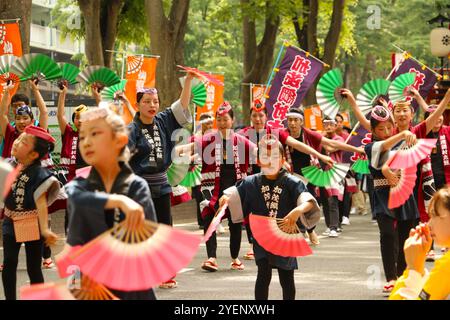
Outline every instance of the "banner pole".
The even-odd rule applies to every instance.
[[[280,49],[273,68],[266,86],[263,97],[264,100],[267,96],[268,90],[270,84],[273,79],[275,72],[276,67],[277,67],[280,60],[285,47],[287,47],[288,42],[284,40],[282,45]]]

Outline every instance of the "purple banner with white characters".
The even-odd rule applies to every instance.
[[[425,99],[431,89],[437,81],[437,77],[432,71],[427,68],[423,68],[419,63],[412,59],[408,57],[391,76],[389,80],[392,81],[398,76],[405,73],[414,72],[416,73],[415,83],[411,86],[419,91],[420,95]],[[412,97],[408,96],[409,97],[405,97],[405,100],[410,101],[415,110],[417,110],[418,104]]]
[[[349,138],[347,139],[346,143],[353,146],[358,147],[363,147],[371,142],[372,138],[371,133],[367,131],[364,127],[357,123],[358,126],[351,134]],[[352,164],[354,162],[359,159],[366,160],[368,156],[357,154],[359,153],[344,152],[343,157],[343,162]],[[367,119],[370,119],[370,111],[366,116]]]
[[[290,46],[286,50],[284,57],[272,82],[269,94],[269,98],[265,101],[269,119],[267,123],[267,127],[278,128],[284,128],[283,122],[286,118],[286,115],[292,106],[299,106],[309,89],[323,68],[323,64],[319,61],[300,50]]]

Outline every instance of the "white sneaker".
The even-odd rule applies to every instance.
[[[222,234],[225,233],[225,229],[220,223],[217,228],[217,232],[218,234]]]
[[[322,235],[328,236],[329,235],[331,230],[329,229],[331,228],[327,228],[325,232],[322,233]]]
[[[331,230],[329,233],[328,237],[334,237],[332,238],[337,237],[339,236],[339,233],[335,230]]]
[[[350,215],[352,215],[356,214],[356,208],[354,207],[352,207],[350,211]]]
[[[342,223],[340,224],[345,225],[350,225],[350,221],[349,218],[344,216],[342,220]]]

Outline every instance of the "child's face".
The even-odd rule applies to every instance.
[[[218,129],[221,130],[231,129],[233,126],[233,120],[227,112],[226,114],[222,115],[218,115],[216,120]]]
[[[268,149],[263,147],[263,148],[259,150],[259,163],[261,170],[264,175],[274,175],[278,173],[281,169],[285,161],[277,146],[275,149]]]
[[[19,163],[27,163],[34,160],[37,154],[34,150],[35,140],[34,136],[24,133],[22,133],[13,143],[11,151],[11,155],[14,156]]]
[[[264,111],[260,111],[258,112],[254,110],[251,113],[251,121],[253,125],[256,130],[263,130],[267,120],[267,117]]]
[[[148,118],[153,118],[158,113],[159,107],[159,103],[158,94],[155,94],[145,93],[141,99],[138,103],[138,107],[140,114]]]
[[[104,163],[106,159],[117,159],[119,156],[121,151],[127,143],[127,139],[123,139],[119,134],[114,134],[109,124],[103,119],[98,119],[98,120],[83,122],[83,123],[80,129],[79,139],[80,153],[87,164],[94,166]]]
[[[404,128],[409,126],[412,120],[413,116],[412,108],[408,105],[404,105],[406,106],[398,106],[394,108],[393,117],[394,115],[394,120],[398,127]]]
[[[450,247],[450,212],[442,205],[438,204],[437,208],[440,216],[432,216],[428,224],[430,229],[431,235],[434,241],[441,246],[446,247]]]
[[[385,140],[392,136],[394,127],[392,123],[393,122],[387,121],[383,122],[381,122],[375,127],[374,132],[375,136],[379,138],[381,140]]]
[[[27,126],[32,124],[33,120],[32,119],[29,115],[16,115],[15,118],[15,125],[19,133],[22,133]]]

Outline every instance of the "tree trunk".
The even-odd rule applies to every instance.
[[[14,1],[0,1],[0,19],[13,19],[20,18],[19,25],[20,29],[21,37],[22,48],[23,54],[30,53],[30,32],[31,14],[32,0],[16,0]]]
[[[106,2],[106,5],[103,11],[101,22],[102,43],[103,53],[104,65],[111,68],[113,64],[112,61],[113,53],[105,50],[114,50],[116,38],[117,37],[119,20],[119,16],[124,5],[124,0],[110,0]]]
[[[328,33],[326,37],[325,42],[323,61],[328,64],[333,68],[337,46],[338,44],[342,26],[344,8],[345,6],[345,0],[333,0],[333,10],[330,27]]]
[[[247,0],[241,0],[243,20],[244,54],[244,72],[243,83],[265,83],[272,68],[273,58],[276,36],[280,21],[279,16],[274,14],[275,11],[270,1],[266,1],[266,13],[264,34],[259,44],[256,46],[256,26],[255,21],[250,19],[245,13],[245,6],[250,2]],[[245,87],[242,91],[242,100],[244,120],[245,125],[250,123],[250,91]]]
[[[164,13],[163,4],[161,0],[146,0],[145,4],[148,18],[149,35],[151,40],[150,45],[152,53],[160,56],[158,63],[156,75],[156,82],[158,90],[158,95],[161,101],[161,107],[166,108],[179,98],[181,87],[178,79],[177,64],[184,65],[184,39],[187,23],[189,6],[190,0],[173,0],[168,18]]]
[[[103,49],[102,42],[100,23],[101,1],[82,0],[78,0],[79,7],[82,13],[85,25],[85,49],[86,55],[88,60],[91,65],[104,65]]]

